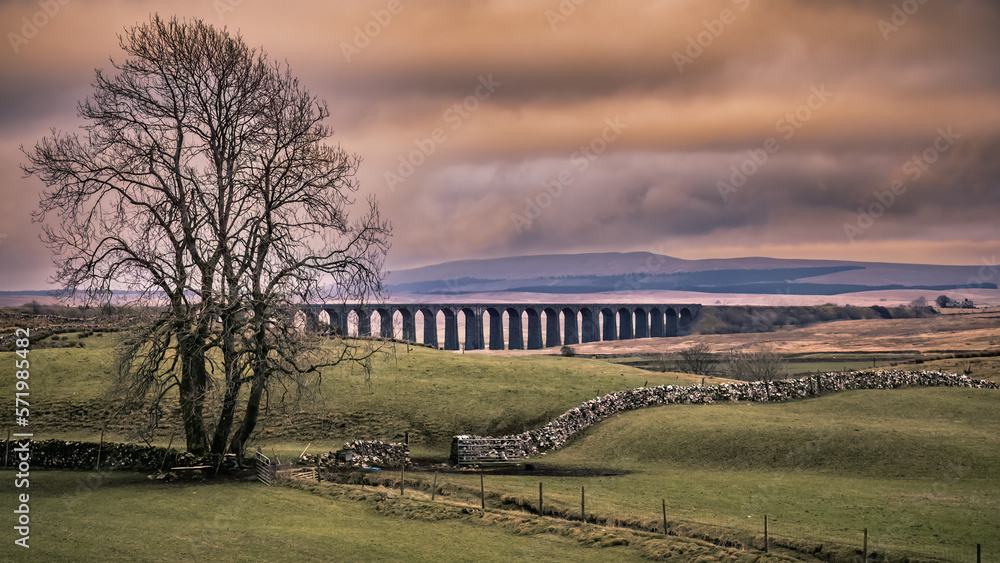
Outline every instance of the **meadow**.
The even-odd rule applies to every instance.
[[[143,475],[124,473],[49,472],[39,472],[32,484],[32,510],[34,517],[28,550],[4,540],[0,557],[4,561],[74,562],[111,561],[442,561],[512,561],[607,561],[608,556],[620,561],[642,561],[641,555],[627,548],[589,549],[571,537],[555,534],[516,534],[500,527],[485,526],[460,519],[432,521],[386,516],[371,504],[348,499],[333,500],[287,487],[264,487],[257,483],[224,482],[207,484],[150,483]],[[1,486],[3,512],[10,514],[13,494]],[[0,483],[13,483],[13,472],[2,471]]]
[[[576,470],[585,475],[606,473],[598,477],[553,477],[489,476],[490,485],[536,505],[538,482],[543,482],[548,502],[580,517],[580,486],[586,486],[587,513],[618,519],[656,520],[663,498],[669,516],[705,533],[749,545],[762,533],[763,515],[770,517],[770,533],[793,545],[861,545],[863,528],[869,528],[871,549],[885,553],[934,556],[952,560],[974,552],[976,543],[985,544],[984,561],[998,559],[1000,496],[1000,399],[995,391],[925,388],[877,391],[850,391],[817,398],[778,404],[678,405],[651,408],[618,416],[583,432],[562,450],[542,457],[537,463],[548,472]],[[476,476],[446,476],[475,488]]]
[[[700,376],[676,373],[655,373],[597,360],[551,356],[517,358],[456,353],[391,343],[373,359],[367,379],[359,365],[345,363],[324,371],[320,385],[321,392],[281,411],[277,408],[265,418],[261,442],[266,447],[303,448],[311,442],[336,449],[349,439],[401,440],[408,434],[416,453],[446,460],[452,436],[463,433],[501,434],[541,425],[583,401],[609,392],[649,385],[688,385],[702,381]],[[84,338],[85,348],[42,348],[31,351],[32,371],[33,425],[47,436],[79,439],[92,438],[102,431],[105,412],[109,409],[108,384],[114,374],[113,347],[116,335]],[[180,430],[177,419],[168,417],[168,424],[154,442],[165,446]],[[14,359],[13,353],[0,353],[0,362]],[[70,342],[77,340],[77,334],[67,334]],[[110,431],[109,437],[122,438]]]
[[[981,542],[985,561],[1000,559],[1000,407],[1000,395],[989,390],[923,388],[885,391],[854,391],[780,404],[671,405],[622,414],[583,432],[561,450],[528,461],[534,468],[519,475],[485,474],[489,507],[521,510],[520,515],[484,518],[478,508],[478,473],[440,473],[438,499],[428,502],[432,472],[408,472],[406,499],[387,489],[377,498],[353,498],[349,493],[262,487],[253,483],[165,484],[127,473],[37,472],[33,482],[39,492],[35,533],[46,560],[138,559],[171,560],[241,553],[244,560],[319,559],[334,548],[353,560],[427,560],[447,554],[447,560],[463,560],[476,543],[495,560],[590,558],[626,560],[674,555],[675,560],[715,560],[722,557],[764,556],[758,551],[728,550],[690,538],[746,547],[761,547],[763,515],[769,517],[774,558],[849,560],[860,546],[863,528],[870,530],[870,550],[899,557],[962,560]],[[333,450],[354,437],[397,441],[409,435],[414,459],[425,464],[445,461],[452,435],[466,433],[496,435],[538,426],[583,401],[605,393],[647,385],[701,383],[701,376],[646,370],[598,359],[549,355],[466,354],[395,344],[376,357],[367,380],[357,366],[343,365],[323,373],[322,398],[269,416],[257,444],[287,462],[308,447],[310,453]],[[108,403],[106,383],[114,372],[112,334],[81,339],[84,348],[39,348],[32,351],[33,428],[39,437],[98,440]],[[588,518],[604,527],[535,517],[539,482],[544,484],[546,512],[578,519],[581,487],[586,489]],[[653,544],[647,530],[659,529],[664,503],[676,544]],[[800,360],[834,365],[850,358],[810,349]],[[13,501],[12,473],[0,473],[4,509]],[[154,442],[164,446],[177,429],[167,426]],[[440,516],[447,506],[473,507],[458,515]],[[990,371],[993,360],[980,357],[975,369]],[[942,367],[970,359],[940,359]],[[0,353],[0,362],[14,361],[12,353]],[[108,430],[106,439],[126,439]],[[909,368],[938,367],[931,362]]]

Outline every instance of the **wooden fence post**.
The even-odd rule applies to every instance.
[[[583,522],[586,522],[585,501],[585,487],[581,485],[581,515]]]
[[[431,501],[435,501],[436,489],[436,485],[438,473],[435,471],[433,478],[433,481],[431,495]]]
[[[543,515],[543,486],[542,482],[539,482],[539,515]]]
[[[666,518],[665,499],[661,499],[662,506],[663,528],[663,532],[665,536],[667,533],[667,522]]]
[[[401,467],[400,474],[400,496],[403,496],[405,491],[404,484],[404,476],[405,466]]]
[[[485,503],[484,480],[484,475],[481,471],[480,475],[481,479],[481,508],[485,510]]]
[[[769,546],[768,523],[768,518],[766,514],[764,517],[764,552],[767,553],[769,552]]]
[[[863,551],[863,563],[867,563],[868,557],[868,529],[864,528]]]
[[[977,550],[976,548],[977,554],[977,563],[981,563],[981,544],[977,543]]]

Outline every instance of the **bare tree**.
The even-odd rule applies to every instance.
[[[154,15],[148,23],[127,29],[119,40],[126,60],[112,63],[118,74],[108,77],[97,70],[94,95],[79,105],[86,136],[56,133],[41,140],[27,155],[26,173],[40,178],[47,185],[36,220],[45,221],[45,239],[58,256],[56,283],[91,300],[105,300],[113,292],[129,291],[139,303],[165,305],[165,312],[132,333],[119,350],[118,393],[130,409],[142,404],[151,417],[176,388],[189,451],[194,453],[240,451],[255,428],[269,390],[301,384],[323,367],[368,354],[346,343],[331,353],[292,325],[297,304],[314,300],[366,300],[381,293],[383,262],[388,246],[389,224],[381,219],[373,199],[352,219],[358,158],[325,143],[333,132],[321,123],[330,115],[327,106],[304,90],[286,67],[270,61],[263,51],[249,48],[242,39],[198,21],[165,21]]]
[[[675,363],[676,370],[682,373],[688,373],[709,376],[717,375],[719,361],[715,354],[711,353],[708,345],[703,343],[697,343],[679,351],[679,356]]]
[[[756,344],[740,349],[733,349],[726,356],[724,362],[724,371],[727,377],[747,381],[771,381],[780,378],[784,373],[782,357],[767,344]]]

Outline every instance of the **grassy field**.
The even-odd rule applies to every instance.
[[[464,519],[423,520],[412,518],[394,518],[375,511],[371,504],[349,500],[333,500],[286,487],[267,488],[254,483],[184,484],[151,483],[143,475],[60,472],[37,472],[32,484],[30,550],[14,546],[10,528],[0,550],[0,560],[29,562],[156,561],[346,561],[642,561],[638,551],[621,545],[595,549],[568,535],[544,533],[517,534],[498,526],[486,526]],[[13,510],[13,472],[0,472],[0,504],[7,515]]]
[[[562,450],[531,461],[563,476],[488,475],[487,490],[530,505],[537,502],[538,481],[544,482],[547,506],[578,515],[581,485],[587,488],[587,513],[617,520],[658,520],[663,498],[670,518],[689,532],[751,544],[759,539],[763,515],[769,515],[772,535],[787,542],[860,545],[862,528],[869,528],[871,548],[965,560],[977,542],[984,545],[984,561],[1000,559],[1000,395],[995,391],[951,389],[911,389],[890,391],[856,391],[782,404],[675,405],[619,415],[588,430]],[[307,492],[235,483],[199,486],[150,484],[143,475],[104,475],[91,487],[84,473],[38,472],[32,484],[40,493],[31,510],[39,515],[32,533],[46,549],[38,560],[142,559],[145,552],[166,561],[241,552],[250,560],[323,559],[330,549],[342,549],[346,559],[430,559],[445,552],[456,561],[474,545],[484,545],[497,560],[631,559],[641,552],[583,549],[571,533],[517,535],[452,518],[442,522],[386,518],[367,504],[321,497]],[[329,451],[354,438],[399,439],[409,431],[414,458],[443,461],[452,435],[464,433],[500,434],[540,425],[584,400],[613,391],[648,385],[701,383],[701,376],[651,372],[602,360],[544,355],[464,354],[396,344],[395,351],[377,358],[368,383],[357,367],[343,366],[323,373],[323,402],[302,404],[285,415],[272,414],[259,444],[287,460],[311,443],[309,452]],[[106,384],[113,371],[113,335],[84,338],[85,348],[35,349],[31,353],[32,428],[40,438],[97,439],[106,407]],[[841,353],[790,344],[802,366],[821,368],[851,361],[870,365],[866,350]],[[918,369],[972,368],[974,377],[998,378],[998,358],[938,360],[905,366]],[[440,483],[455,491],[447,500],[468,500],[479,484],[478,474],[439,475]],[[0,473],[1,508],[13,503],[12,475]],[[0,353],[0,363],[13,364],[13,353]],[[976,338],[994,338],[975,326]],[[408,478],[430,480],[430,474],[414,474]],[[156,440],[165,446],[169,431]]]
[[[357,366],[346,364],[324,371],[321,399],[296,405],[285,414],[276,412],[265,418],[262,438],[265,449],[274,447],[280,455],[298,453],[312,441],[315,447],[339,449],[344,441],[355,438],[401,440],[408,431],[415,455],[446,459],[451,436],[465,433],[502,434],[539,426],[585,400],[614,391],[648,385],[697,383],[701,377],[674,373],[655,373],[597,360],[551,356],[517,358],[455,353],[397,344],[374,359],[369,382]],[[42,436],[93,440],[99,436],[107,406],[106,391],[114,369],[112,351],[116,336],[84,338],[85,348],[49,348],[30,351],[33,429]],[[163,432],[157,441],[165,445],[176,424]],[[0,353],[0,362],[14,363],[14,353]]]
[[[772,534],[792,539],[860,546],[862,529],[869,528],[872,549],[908,552],[957,559],[974,551],[976,542],[984,544],[984,561],[1000,560],[1000,407],[1000,395],[996,391],[951,389],[909,389],[884,391],[855,391],[781,404],[680,405],[647,409],[621,415],[588,430],[562,450],[538,459],[544,466],[587,473],[625,471],[624,475],[596,477],[553,477],[489,476],[488,481],[494,488],[536,503],[538,482],[543,481],[548,500],[579,515],[580,487],[586,486],[588,513],[624,517],[655,518],[663,498],[670,517],[720,530],[714,532],[746,542],[761,532],[763,515],[770,516]],[[475,488],[475,476],[447,477]]]

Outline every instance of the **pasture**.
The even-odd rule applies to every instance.
[[[474,510],[452,517],[416,517],[439,508],[410,508],[386,512],[384,502],[285,487],[263,488],[253,483],[163,484],[129,473],[36,472],[32,485],[38,489],[34,535],[46,559],[77,560],[132,558],[143,549],[164,560],[241,552],[248,561],[294,556],[313,560],[335,548],[355,560],[399,559],[426,560],[447,552],[450,560],[460,560],[473,543],[487,547],[493,560],[588,558],[626,560],[680,552],[652,545],[643,531],[614,529],[615,524],[658,529],[663,501],[674,533],[744,546],[760,545],[763,515],[769,516],[775,558],[811,559],[807,552],[825,544],[826,553],[849,554],[861,544],[861,530],[868,527],[872,551],[964,561],[977,542],[984,545],[984,560],[999,559],[1000,529],[1000,396],[989,390],[923,388],[885,391],[854,391],[780,404],[671,405],[622,414],[584,431],[563,449],[528,461],[534,466],[518,475],[486,473],[485,484],[489,507],[533,509],[542,482],[547,511],[578,519],[581,487],[586,489],[588,518],[608,527],[567,532],[560,524],[503,524],[508,518],[484,519]],[[414,459],[423,464],[444,462],[452,434],[499,435],[541,425],[582,401],[607,393],[646,385],[699,384],[702,376],[637,369],[621,358],[614,361],[549,354],[466,354],[395,344],[376,354],[367,378],[357,366],[344,365],[324,371],[319,395],[268,415],[256,445],[287,462],[308,447],[310,454],[338,449],[349,438],[399,440],[408,434]],[[112,352],[117,335],[84,337],[60,335],[85,347],[32,349],[32,421],[37,437],[98,440],[108,406],[107,384],[115,370]],[[908,369],[973,367],[972,376],[997,380],[995,357],[930,359],[932,351],[912,353],[913,339],[887,349],[843,351],[814,342],[815,329],[781,331],[798,368],[815,369],[883,361]],[[478,507],[477,473],[440,473],[438,504]],[[427,503],[432,472],[408,472],[406,502]],[[155,443],[165,446],[178,429],[169,416]],[[700,543],[679,560],[721,556]],[[5,506],[13,501],[12,473],[0,475]],[[969,326],[973,342],[991,342],[997,332]],[[126,439],[109,428],[106,440]],[[12,353],[0,353],[0,362],[13,360]],[[927,327],[909,331],[922,339]]]

